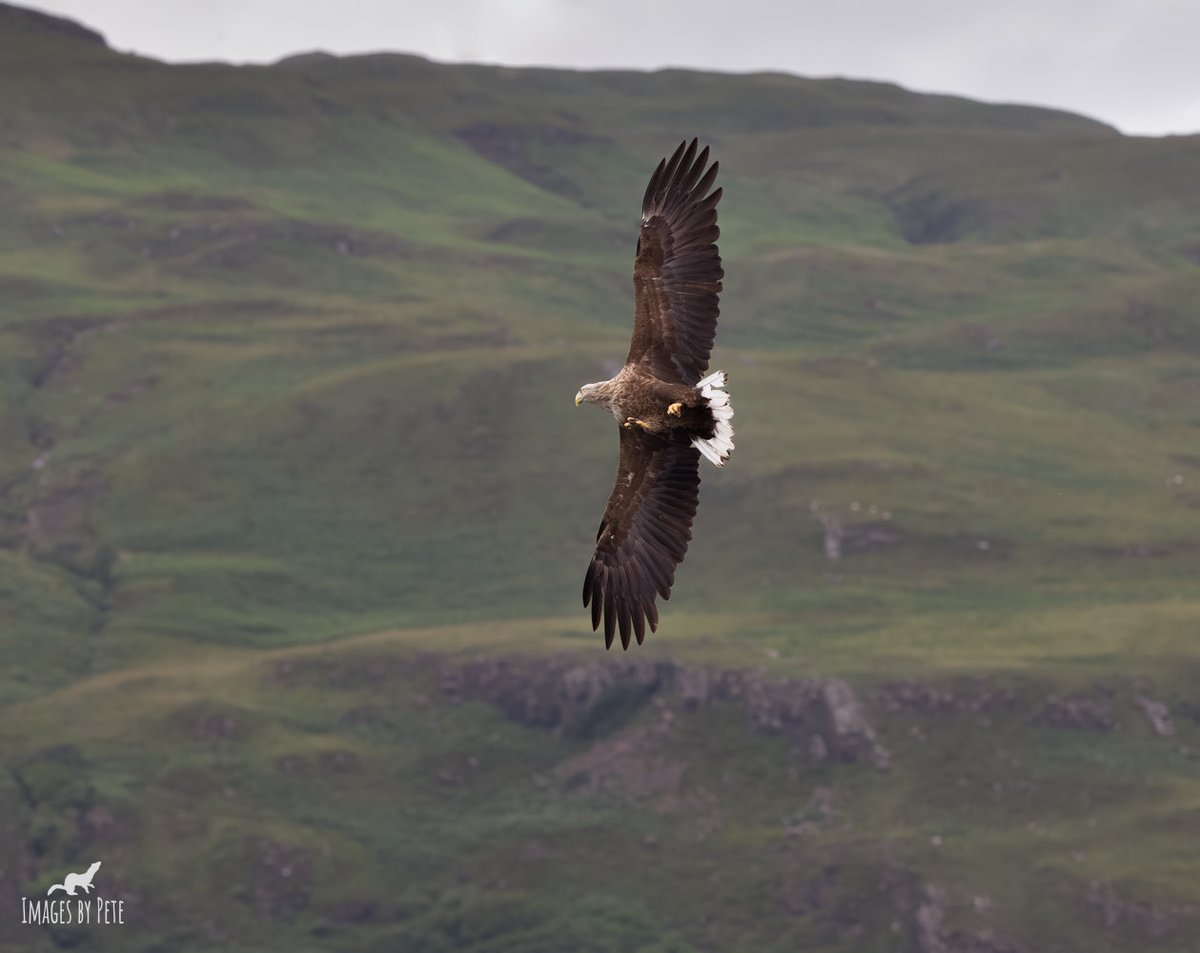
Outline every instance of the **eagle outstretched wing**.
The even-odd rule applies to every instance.
[[[660,161],[645,191],[633,279],[635,292],[635,320],[627,364],[645,363],[659,379],[695,385],[706,371],[715,336],[723,271],[716,243],[719,236],[716,208],[723,189],[710,192],[720,164],[714,161],[708,168],[708,146],[697,155],[697,139],[688,144],[682,142],[670,158]]]
[[[657,628],[656,594],[668,600],[677,566],[684,559],[698,505],[700,453],[681,430],[668,437],[654,436],[635,429],[620,430],[620,451],[617,478],[597,534],[597,548],[586,574],[583,589],[583,604],[590,605],[594,630],[603,616],[606,648],[611,646],[618,628],[623,648],[628,648],[632,634],[641,645],[647,620],[652,632]]]

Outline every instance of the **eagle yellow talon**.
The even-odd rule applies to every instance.
[[[683,404],[677,401],[669,405],[667,409],[667,413],[672,416],[681,417]]]
[[[625,420],[624,427],[627,429],[631,429],[635,426],[639,427],[643,430],[648,432],[652,429],[650,425],[643,421],[637,418],[630,417]]]

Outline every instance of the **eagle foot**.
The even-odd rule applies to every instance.
[[[636,426],[647,432],[652,432],[652,426],[644,421],[633,417],[627,417],[623,426],[627,429],[631,429]]]
[[[667,409],[668,416],[681,417],[683,407],[682,403],[677,401],[669,405]]]

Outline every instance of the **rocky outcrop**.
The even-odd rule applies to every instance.
[[[1051,694],[1032,715],[1035,723],[1051,727],[1099,731],[1111,731],[1115,725],[1112,702],[1107,696],[1096,694],[1085,694],[1065,695]]]
[[[620,722],[662,688],[673,667],[670,663],[628,659],[611,662],[582,662],[568,655],[546,658],[487,658],[470,663],[461,668],[443,667],[441,677],[442,694],[450,702],[468,699],[487,701],[501,709],[510,719],[526,726],[547,728],[570,737],[590,737],[600,733],[605,727]]]
[[[1106,928],[1141,936],[1155,941],[1171,936],[1194,935],[1196,922],[1200,914],[1200,906],[1194,903],[1158,904],[1143,900],[1137,900],[1121,893],[1110,883],[1092,881],[1087,886],[1083,899],[1085,906],[1099,916]]]
[[[913,914],[913,927],[917,948],[922,953],[1026,953],[1026,947],[1007,937],[997,934],[988,923],[992,903],[988,898],[975,896],[967,898],[953,897],[950,891],[935,885],[925,885],[923,898]],[[953,929],[949,924],[956,921],[958,925]]]
[[[879,704],[890,713],[912,712],[926,714],[946,713],[991,715],[1013,710],[1020,704],[1017,694],[1011,690],[995,687],[983,679],[973,678],[949,684],[934,684],[909,680],[899,680],[886,683],[879,694]]]
[[[1174,725],[1167,705],[1140,692],[1136,692],[1133,697],[1134,704],[1141,710],[1148,720],[1156,735],[1160,737],[1172,737],[1175,733]]]
[[[481,700],[493,704],[519,724],[550,729],[569,737],[595,737],[624,723],[654,697],[688,713],[716,703],[731,703],[744,711],[750,726],[756,731],[790,736],[798,748],[811,751],[817,740],[823,753],[843,761],[867,763],[885,769],[890,758],[869,722],[864,708],[849,682],[837,678],[783,679],[755,671],[734,670],[718,671],[673,662],[641,659],[583,662],[570,655],[543,658],[487,658],[457,668],[444,666],[441,673],[442,696],[448,701]]]
[[[934,683],[911,680],[899,680],[885,683],[874,698],[878,707],[890,714],[913,714],[927,716],[952,716],[977,715],[981,724],[990,724],[994,717],[1014,716],[1042,727],[1078,731],[1110,732],[1121,727],[1118,715],[1123,706],[1125,694],[1108,684],[1096,683],[1084,689],[1043,693],[1048,686],[1031,686],[1020,691],[995,686],[986,678],[970,678]],[[1134,679],[1128,700],[1146,718],[1157,737],[1170,738],[1175,735],[1175,726],[1168,704],[1150,696],[1150,688],[1145,679]],[[1179,709],[1188,713],[1187,705]]]
[[[823,737],[835,754],[848,761],[868,761],[881,769],[886,768],[890,762],[888,753],[877,740],[874,730],[867,720],[858,698],[848,683],[838,678],[824,680],[822,687],[822,697],[828,721]]]

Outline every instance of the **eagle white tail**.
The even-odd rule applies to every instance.
[[[714,435],[709,438],[693,438],[692,443],[708,460],[718,467],[723,467],[734,447],[733,439],[734,431],[732,426],[733,410],[729,394],[723,390],[727,382],[726,374],[722,371],[716,371],[698,382],[695,386],[706,400],[715,420]]]

